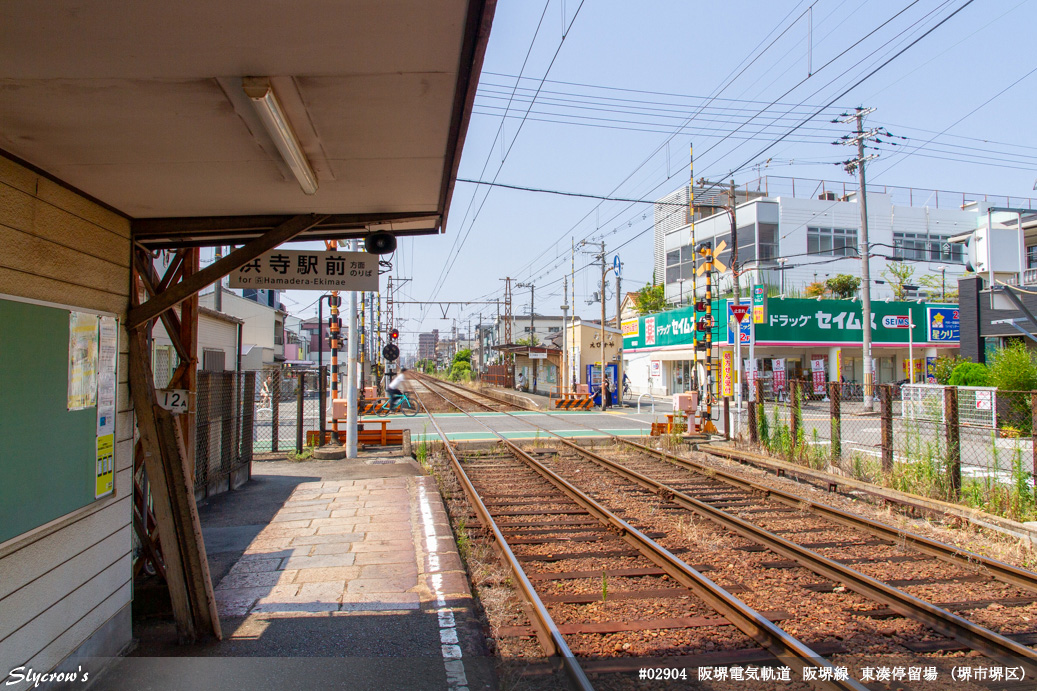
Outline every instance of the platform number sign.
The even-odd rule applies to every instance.
[[[156,391],[158,405],[164,409],[174,413],[185,413],[188,409],[188,393],[186,389],[161,389]]]

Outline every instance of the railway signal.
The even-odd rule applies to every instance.
[[[714,270],[727,271],[726,267],[715,257],[726,247],[726,242],[722,241],[715,250],[711,241],[706,241],[699,244],[698,252],[705,260],[699,267],[696,273],[700,275],[704,272],[706,276],[705,308],[705,315],[700,322],[700,331],[702,326],[706,327],[704,332],[706,359],[706,414],[701,430],[708,434],[716,434],[717,430],[712,420],[712,405],[716,397],[714,387],[717,383],[717,378],[714,373],[712,355],[712,328],[714,323],[712,315],[712,278]]]

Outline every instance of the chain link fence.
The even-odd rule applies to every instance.
[[[306,445],[307,433],[320,430],[319,374],[317,369],[264,369],[255,373],[257,384],[252,402],[255,410],[252,440],[256,454],[298,452]],[[325,388],[326,401],[331,401],[331,389]],[[324,367],[325,386],[329,387],[327,376],[328,369]]]
[[[197,491],[210,495],[240,486],[250,477],[250,465],[253,459],[252,414],[251,400],[254,394],[256,377],[254,372],[214,371],[199,370],[197,377],[195,440],[195,486]]]
[[[919,384],[877,385],[871,411],[845,384],[807,381],[790,381],[787,391],[770,397],[758,386],[758,401],[748,406],[741,437],[757,450],[790,461],[938,499],[959,500],[971,506],[1023,520],[1037,519],[1037,497],[1034,480],[1037,475],[1037,450],[1033,436],[1037,391],[1000,391],[990,387],[955,387]]]

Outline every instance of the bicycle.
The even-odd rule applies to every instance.
[[[406,392],[401,392],[398,396],[396,404],[390,405],[390,398],[385,399],[374,411],[376,415],[384,417],[393,412],[401,412],[408,417],[412,417],[417,415],[418,409],[415,403],[411,400]]]

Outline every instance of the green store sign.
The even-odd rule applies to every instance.
[[[859,346],[864,339],[861,302],[848,300],[772,299],[768,300],[765,322],[755,326],[756,342],[762,345],[807,346]],[[907,345],[909,341],[907,323],[913,324],[912,337],[915,344],[937,343],[952,344],[938,324],[927,323],[930,318],[946,323],[948,310],[956,312],[956,307],[944,305],[939,309],[925,303],[872,301],[872,342],[878,345]],[[624,349],[659,348],[669,346],[691,346],[694,324],[705,315],[690,306],[671,311],[639,317],[637,333],[630,329],[624,339]],[[728,327],[730,313],[727,299],[713,302],[714,321],[713,340],[732,344],[734,335]],[[749,342],[749,318],[741,324],[742,344]],[[940,336],[930,342],[932,332]]]

